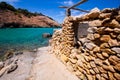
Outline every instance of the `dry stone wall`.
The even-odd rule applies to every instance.
[[[105,9],[101,11],[97,10],[99,9],[94,9],[89,13],[81,17],[76,17],[78,18],[72,17],[67,17],[64,21],[63,25],[62,30],[56,31],[53,36],[51,43],[52,48],[52,52],[55,53],[58,58],[67,66],[67,68],[81,79],[84,80],[120,80],[120,9]],[[81,38],[80,37],[78,42],[80,47],[75,49],[74,44],[75,30],[77,25],[83,21],[90,21],[89,24],[91,27],[88,28],[89,35],[88,33],[87,37]]]

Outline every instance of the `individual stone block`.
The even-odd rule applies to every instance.
[[[96,53],[97,57],[103,60],[104,59],[105,59],[102,55],[101,53]]]
[[[77,61],[77,65],[81,67],[85,67],[83,65],[83,63],[80,59]]]
[[[103,36],[99,39],[103,42],[107,42],[111,39],[110,35],[101,35]]]
[[[108,41],[108,43],[110,46],[111,47],[118,46],[120,44],[116,41],[118,40],[113,39],[115,40],[111,39]]]
[[[120,22],[120,16],[119,14],[116,18],[116,20]]]
[[[80,40],[82,44],[87,43],[89,43],[91,41],[86,38],[79,38],[79,42]]]
[[[95,73],[93,69],[90,69],[90,73],[94,75]]]
[[[68,62],[68,57],[66,55],[62,54],[61,57],[60,57],[63,62]]]
[[[109,54],[110,55],[117,54],[115,52],[108,48],[104,48],[106,49],[101,49],[102,52],[105,52]]]
[[[109,80],[116,80],[114,77],[112,72],[108,72]]]
[[[102,52],[102,56],[108,58],[109,57],[108,53],[104,52]]]
[[[113,19],[109,26],[113,27],[114,28],[120,28],[120,26],[119,22],[114,19]]]
[[[103,21],[102,25],[103,23],[103,26],[107,27],[116,28],[120,28],[120,24],[118,23],[119,22],[114,19],[112,21],[108,18],[107,18]]]
[[[100,11],[99,9],[95,8],[91,10],[90,13],[87,14],[87,17],[89,17],[89,19],[94,19],[99,17]]]
[[[118,73],[114,73],[114,77],[118,80],[120,80],[120,74]]]
[[[95,47],[93,50],[93,52],[98,53],[96,52],[100,52],[100,47]]]
[[[120,40],[120,33],[117,37],[118,40]]]
[[[100,66],[104,65],[102,63],[102,60],[101,60],[97,58],[97,59],[94,60],[95,64]]]
[[[108,27],[107,28],[106,27],[104,31],[110,32],[114,32],[112,31],[114,30]]]
[[[95,34],[88,34],[87,37],[87,39],[91,40],[95,40],[94,35]]]
[[[109,17],[113,14],[109,13],[101,13],[99,16],[100,19],[111,18]]]
[[[98,68],[101,73],[105,73],[106,74],[108,72],[101,67],[99,65]]]
[[[120,63],[119,63],[114,66],[115,70],[120,71]]]
[[[90,27],[86,30],[90,33],[95,33],[97,31],[97,27]]]
[[[114,47],[110,49],[112,50],[118,54],[120,54],[120,48],[118,47]]]
[[[109,33],[111,37],[112,38],[116,38],[118,36],[114,33]]]
[[[109,46],[108,43],[101,43],[100,48],[103,49],[111,47]]]
[[[70,59],[69,57],[69,60],[72,61],[70,62],[74,64],[78,62],[77,61],[76,59]]]
[[[94,73],[98,73],[96,74],[100,73],[97,67],[92,69],[96,72]]]
[[[108,79],[108,75],[103,73],[103,74],[100,75],[106,79]]]
[[[101,13],[111,13],[112,11],[112,9],[108,8],[106,8],[102,10]]]
[[[101,80],[101,75],[100,74],[96,74],[96,76],[97,80]]]
[[[93,26],[98,27],[102,26],[102,21],[98,20],[94,20],[90,22],[89,25],[89,26]]]
[[[105,27],[101,27],[97,28],[96,32],[99,34],[104,34],[105,32],[104,31]]]
[[[90,50],[92,50],[97,46],[95,44],[91,43],[85,43],[86,48]]]
[[[119,63],[120,63],[120,58],[119,58],[116,56],[110,56],[109,59],[108,59],[111,64],[115,65]]]
[[[95,33],[94,36],[95,40],[96,39],[100,38],[100,34]]]
[[[110,64],[107,58],[106,60],[102,62],[104,65],[110,66]]]
[[[96,66],[94,61],[90,61],[90,64],[92,68],[95,68]]]
[[[113,29],[115,33],[120,33],[120,29],[119,28],[115,28]]]
[[[93,76],[91,75],[86,75],[88,80],[93,80]]]
[[[114,68],[112,66],[102,65],[103,69],[104,69],[108,71],[115,72]]]

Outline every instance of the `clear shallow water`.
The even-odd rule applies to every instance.
[[[42,35],[44,33],[48,33],[53,34],[53,32],[55,28],[8,28],[4,29],[0,29],[0,50],[16,49],[21,50],[28,49],[26,50],[33,49],[44,46],[48,45],[48,40],[50,39],[46,38],[43,38]]]

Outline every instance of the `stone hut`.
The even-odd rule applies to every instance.
[[[76,17],[78,18],[72,17],[66,17],[63,24],[62,29],[55,32],[52,38],[51,44],[52,48],[52,52],[65,64],[70,71],[81,79],[84,80],[120,80],[120,9],[105,9],[101,11],[99,10],[94,9],[89,13],[81,17]],[[78,27],[81,22],[85,22],[83,21],[88,21],[89,27],[87,30],[89,32],[83,37],[78,37],[79,33]],[[76,46],[77,43],[77,48]]]

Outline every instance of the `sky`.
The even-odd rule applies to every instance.
[[[0,2],[3,1],[4,1],[12,5],[17,8],[21,8],[26,9],[29,11],[34,12],[38,12],[39,14],[39,12],[43,14],[53,18],[55,20],[60,23],[62,23],[65,17],[65,9],[61,8],[58,7],[61,6],[71,6],[76,3],[80,1],[81,0],[0,0]],[[116,8],[120,6],[120,0],[88,0],[88,1],[83,4],[82,4],[76,7],[84,10],[88,10],[90,11],[92,9],[97,7],[97,8],[101,10],[105,8]],[[72,16],[76,16],[85,14],[85,13],[78,11],[72,10]]]

